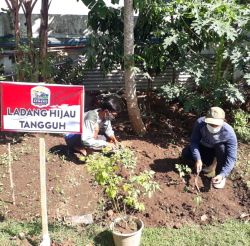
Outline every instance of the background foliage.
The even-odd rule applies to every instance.
[[[146,4],[141,1],[135,1],[135,11],[138,15],[135,19],[135,57],[137,72],[141,71],[149,78],[164,71],[168,65],[173,66],[173,76],[171,81],[167,81],[160,94],[165,97],[167,102],[176,100],[182,103],[186,111],[195,111],[199,113],[204,112],[211,104],[226,107],[230,105],[238,107],[245,103],[248,96],[246,89],[249,85],[249,42],[249,5],[235,1],[222,0],[218,1],[213,0],[209,1],[189,0],[166,1],[152,0]],[[93,29],[86,54],[88,67],[100,66],[102,70],[106,72],[118,67],[123,67],[123,50],[121,46],[123,42],[123,8],[117,8],[107,7],[102,0],[82,0],[90,9],[88,25]],[[190,74],[190,79],[181,83],[178,76],[183,73]],[[120,1],[111,1],[115,3]]]

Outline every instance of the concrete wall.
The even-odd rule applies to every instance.
[[[57,37],[74,36],[84,36],[88,33],[87,26],[87,15],[80,16],[72,15],[49,15],[49,36]],[[14,34],[13,29],[12,21],[10,16],[4,13],[0,13],[0,36],[5,36],[10,34]],[[39,34],[40,20],[40,15],[36,14],[32,16],[33,36],[37,38]],[[20,24],[21,36],[24,37],[26,36],[25,16],[22,14],[20,14]]]
[[[9,15],[2,13],[0,13],[0,37],[3,36],[7,35],[8,34],[13,34],[13,31],[11,21]]]
[[[87,23],[87,15],[80,16],[78,15],[49,15],[49,37],[55,38],[51,40],[55,40],[58,38],[86,36],[88,34]],[[10,16],[5,13],[0,13],[0,37],[10,35],[14,35],[12,20]],[[0,64],[3,64],[4,68],[5,74],[13,73],[13,67],[12,60],[10,55],[0,55]],[[39,37],[40,19],[40,15],[35,13],[32,17],[33,38]],[[25,22],[26,22],[24,14],[20,14],[20,29],[22,37],[26,37],[26,29]],[[76,50],[71,50],[67,52],[72,54],[72,58],[76,58],[82,51],[78,49]]]

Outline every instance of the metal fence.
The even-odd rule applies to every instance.
[[[124,80],[124,71],[120,70],[114,70],[106,75],[103,75],[103,74],[100,70],[96,69],[97,70],[86,71],[86,73],[83,77],[83,83],[86,89],[87,90],[91,91],[106,90],[117,90],[122,89],[125,87]],[[150,80],[141,73],[136,75],[135,77],[136,85],[137,89],[144,89],[151,88],[155,89],[159,88],[163,85],[172,80],[173,73],[173,69],[170,67],[168,67],[165,72],[161,74],[151,78],[151,80]],[[185,75],[186,79],[188,79],[189,75]]]

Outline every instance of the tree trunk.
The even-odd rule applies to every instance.
[[[35,52],[32,37],[33,37],[32,24],[32,12],[37,0],[35,0],[33,3],[33,0],[24,0],[22,5],[25,16],[26,22],[27,37],[28,41],[29,51],[28,57],[29,55],[29,61],[32,66],[30,68],[30,76],[29,80],[31,81],[35,81],[37,80],[36,71],[37,69],[35,57]]]
[[[13,15],[15,16],[14,19],[15,37],[15,41],[16,51],[15,55],[16,71],[16,80],[18,81],[22,81],[26,78],[24,78],[24,73],[22,67],[22,50],[20,46],[20,34],[19,17],[19,13],[18,0],[17,2],[14,9]]]
[[[42,0],[41,7],[41,21],[39,34],[40,44],[40,68],[39,81],[41,81],[41,82],[46,80],[46,73],[47,59],[47,55],[48,37],[48,14],[49,4],[49,0]]]
[[[24,4],[25,8],[25,16],[26,20],[27,36],[29,45],[29,47],[32,42],[32,33],[33,35],[32,28],[32,10],[30,5],[26,4]]]
[[[18,81],[22,80],[21,71],[21,55],[19,47],[20,45],[20,36],[19,17],[19,10],[21,6],[21,4],[23,0],[5,0],[6,3],[12,15],[13,19],[14,28],[15,36],[15,45],[16,51],[15,56],[15,60],[17,71],[17,76],[16,80]]]
[[[137,99],[136,92],[135,74],[133,70],[134,64],[134,25],[133,4],[133,0],[124,0],[124,72],[125,86],[127,106],[129,116],[133,129],[137,134],[142,135],[146,133],[146,130],[143,122],[141,118],[140,112]]]
[[[32,39],[33,34],[32,29],[32,12],[36,3],[37,3],[37,0],[34,0],[34,3],[33,0],[23,0],[23,4],[22,5],[23,11],[25,15],[26,23],[27,36],[29,45],[30,46]]]
[[[34,48],[32,38],[33,34],[32,27],[32,10],[30,9],[26,9],[26,11],[27,11],[25,15],[26,17],[27,36],[29,49],[29,57],[30,63],[34,65],[32,70],[34,71],[35,69],[35,61]]]
[[[14,21],[15,37],[15,41],[17,51],[19,49],[20,39],[20,35],[19,20],[19,13],[18,2],[15,2],[15,6],[14,4],[12,12],[13,13]]]

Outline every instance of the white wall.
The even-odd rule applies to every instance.
[[[89,12],[88,11],[87,7],[83,4],[81,0],[78,2],[75,0],[52,0],[49,10],[49,14],[68,14],[81,15],[85,15]],[[33,13],[34,14],[40,14],[41,4],[41,0],[38,0],[34,8]],[[0,8],[7,8],[7,6],[5,0],[0,0]],[[21,9],[20,13],[23,13]]]
[[[52,0],[49,10],[49,14],[60,14],[65,15],[63,14],[72,15],[87,15],[88,11],[88,8],[83,4],[81,0],[79,0],[77,3],[77,0]],[[38,0],[37,3],[34,8],[33,14],[40,14],[41,4],[41,0]],[[0,9],[3,8],[7,8],[7,6],[5,2],[5,0],[0,0]],[[108,4],[106,5],[112,5],[111,2],[111,0],[106,0],[104,1]],[[123,4],[123,0],[119,1],[121,2],[120,5],[115,5],[118,6],[122,6]]]

